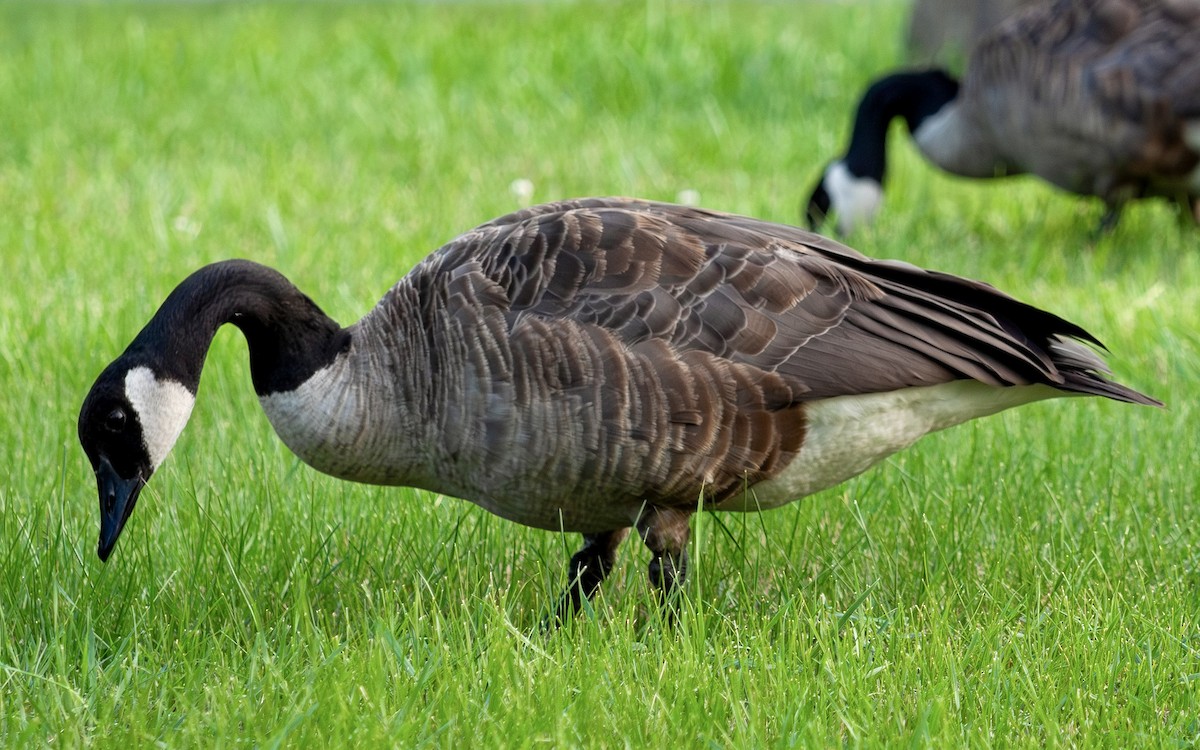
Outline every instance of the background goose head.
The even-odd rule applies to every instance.
[[[886,168],[886,139],[890,122],[902,116],[919,147],[936,138],[940,116],[958,96],[959,82],[942,69],[896,73],[875,81],[864,94],[856,110],[850,142],[845,154],[828,165],[810,195],[805,212],[809,228],[820,229],[831,215],[838,233],[847,234],[860,226],[871,223],[882,205]]]
[[[128,354],[111,364],[100,376],[82,406],[78,423],[79,438],[96,476],[99,497],[101,524],[97,552],[102,561],[108,558],[137,501],[142,488],[165,458],[189,419],[195,399],[194,390],[177,381],[158,375],[149,367]]]

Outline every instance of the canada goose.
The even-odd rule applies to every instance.
[[[1180,202],[1185,215],[1197,219],[1200,189],[1200,0],[1056,0],[1023,9],[986,36],[972,51],[962,84],[941,70],[896,73],[872,83],[859,103],[847,152],[827,167],[809,199],[806,214],[810,226],[817,229],[829,213],[836,214],[838,231],[845,233],[872,220],[881,205],[886,167],[886,136],[891,119],[903,117],[920,152],[942,170],[977,179],[1030,172],[1067,191],[1100,197],[1107,207],[1100,229],[1115,227],[1122,204],[1131,199],[1162,195]]]
[[[98,555],[107,560],[143,487],[171,449],[192,411],[206,354],[217,327],[232,322],[247,337],[252,383],[275,432],[302,460],[324,473],[358,482],[413,486],[470,500],[497,515],[536,528],[583,532],[584,546],[569,562],[569,585],[558,610],[564,616],[595,592],[631,526],[651,549],[650,578],[666,594],[685,576],[690,517],[698,507],[749,512],[777,507],[850,478],[930,432],[1018,405],[1060,395],[1095,395],[1143,405],[1159,402],[1103,377],[1104,363],[1077,340],[1099,343],[1083,329],[979,283],[897,262],[872,260],[840,244],[798,228],[688,207],[624,199],[583,199],[533,207],[493,220],[451,241],[416,266],[360,321],[343,329],[277,271],[242,259],[206,265],[181,282],[124,352],[102,372],[81,406],[79,437],[97,477],[101,515]]]

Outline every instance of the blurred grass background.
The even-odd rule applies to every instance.
[[[1117,377],[1168,402],[1166,411],[1082,399],[1036,405],[940,434],[846,485],[769,514],[699,517],[686,612],[674,631],[655,621],[640,544],[628,543],[593,616],[546,636],[535,627],[561,586],[578,539],[517,527],[462,502],[418,492],[343,484],[306,468],[276,441],[253,396],[242,339],[232,330],[217,335],[191,426],[145,493],[111,562],[97,561],[94,482],[73,430],[85,391],[183,276],[210,260],[243,256],[278,267],[344,325],[362,315],[410,266],[444,241],[521,203],[511,184],[528,179],[534,201],[614,193],[669,200],[694,190],[703,206],[793,223],[823,164],[840,150],[858,94],[870,79],[900,62],[904,3],[644,2],[385,4],[0,4],[0,410],[5,416],[0,493],[0,746],[214,745],[781,746],[1107,745],[1194,746],[1200,736],[1197,510],[1200,236],[1154,202],[1130,208],[1112,236],[1091,238],[1101,207],[1026,179],[977,184],[936,174],[896,135],[886,207],[879,223],[848,240],[862,251],[979,278],[1084,325],[1108,344]]]

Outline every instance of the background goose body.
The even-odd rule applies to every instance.
[[[875,81],[860,101],[847,154],[829,166],[810,198],[806,215],[814,227],[834,212],[843,233],[871,220],[878,208],[885,175],[885,141],[890,120],[903,117],[920,152],[935,165],[957,175],[979,178],[1031,173],[1067,191],[1100,197],[1108,207],[1104,226],[1113,226],[1125,201],[1156,195],[1178,200],[1194,219],[1200,191],[1200,3],[1193,0],[1053,0],[1023,9],[982,39],[972,52],[961,84],[940,70],[900,73]]]
[[[654,554],[651,578],[668,590],[685,568],[688,517],[698,506],[750,511],[784,504],[853,476],[933,430],[1048,396],[1083,394],[1151,405],[1155,401],[1102,377],[1103,362],[1073,339],[1094,340],[1082,329],[976,282],[864,256],[829,240],[793,227],[673,205],[615,199],[589,199],[540,206],[497,219],[453,240],[415,267],[360,322],[342,329],[276,271],[242,260],[203,267],[179,286],[125,352],[101,374],[80,411],[80,439],[97,473],[102,521],[99,554],[108,557],[143,485],[167,453],[189,415],[207,348],[218,326],[230,321],[247,335],[254,386],[277,434],[307,463],[336,477],[379,484],[416,486],[468,499],[499,515],[530,526],[584,532],[585,548],[571,561],[573,582],[562,606],[569,610],[599,585],[620,539],[635,525]]]

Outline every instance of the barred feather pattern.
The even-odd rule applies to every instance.
[[[972,380],[994,387],[1039,385],[1141,403],[1153,400],[1103,377],[1099,359],[1077,341],[1094,341],[1084,330],[981,284],[895,262],[875,261],[823,237],[792,227],[686,207],[620,199],[587,199],[539,206],[495,220],[459,237],[419,264],[351,332],[349,349],[293,393],[264,395],[263,405],[282,438],[305,460],[329,474],[360,481],[414,485],[472,500],[494,513],[531,526],[591,532],[629,527],[648,507],[694,509],[702,502],[738,508],[729,498],[784,471],[804,449],[810,406],[827,399]]]
[[[1200,123],[1200,0],[1059,0],[1031,5],[997,27],[972,52],[964,81],[962,111],[970,114],[973,125],[1000,154],[998,158],[1071,191],[1099,196],[1111,205],[1146,196],[1200,195],[1196,176],[1200,158],[1200,144],[1188,132]]]

